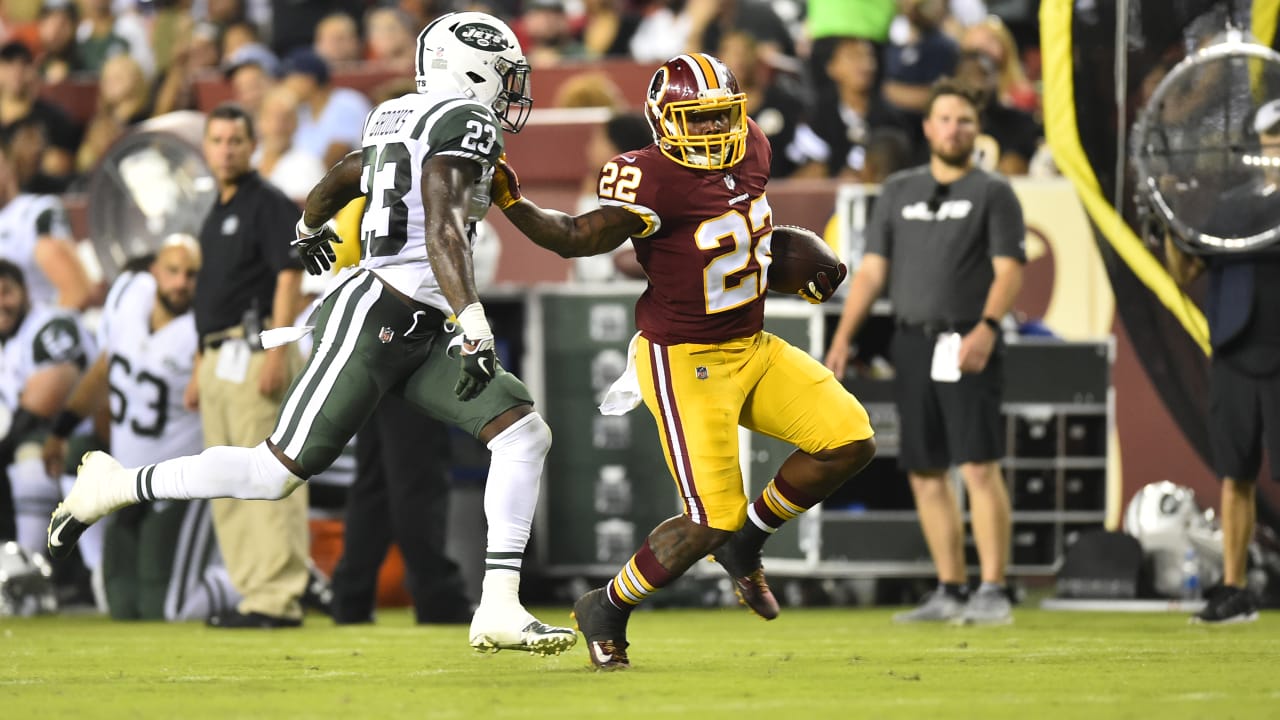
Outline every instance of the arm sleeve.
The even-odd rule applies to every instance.
[[[33,349],[34,368],[37,369],[51,365],[73,362],[83,369],[86,363],[85,348],[81,339],[79,329],[74,320],[68,317],[55,317],[47,322],[36,334]]]
[[[885,183],[882,188],[865,230],[865,253],[880,255],[888,259],[892,259],[892,248],[893,242],[891,217],[892,207],[895,203],[896,189],[896,183]]]
[[[439,110],[423,118],[430,127],[426,131],[426,144],[421,158],[423,162],[436,155],[443,155],[467,158],[480,163],[484,172],[489,172],[504,149],[503,134],[490,111],[477,103],[466,101],[458,101]],[[413,138],[418,137],[416,130]]]
[[[987,231],[989,243],[989,254],[993,257],[1001,256],[1010,257],[1025,263],[1025,240],[1026,230],[1021,206],[1010,185],[1001,178],[994,178],[988,190]]]
[[[47,206],[39,212],[36,218],[36,237],[49,236],[71,238],[71,232],[68,217],[60,200],[52,197],[46,197]]]
[[[656,162],[649,156],[632,153],[624,153],[613,158],[600,169],[597,182],[597,195],[600,205],[620,207],[639,217],[645,224],[644,230],[634,236],[632,240],[647,238],[655,234],[662,226],[663,203],[662,174],[664,159]]]

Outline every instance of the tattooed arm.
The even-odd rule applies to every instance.
[[[302,219],[305,224],[311,227],[319,227],[329,220],[352,200],[361,195],[360,180],[363,170],[362,153],[359,149],[348,154],[330,169],[317,185],[310,192],[306,200]]]
[[[504,211],[508,219],[536,244],[567,258],[597,255],[612,251],[633,235],[646,229],[643,220],[621,207],[606,206],[578,216],[570,216],[559,211],[542,209],[525,198]]]
[[[516,227],[536,244],[567,258],[598,255],[612,251],[632,236],[643,232],[646,227],[645,221],[628,210],[615,206],[605,206],[578,216],[571,216],[562,212],[543,209],[520,195],[518,178],[513,169],[505,162],[505,155],[496,165],[491,191],[493,200]]]

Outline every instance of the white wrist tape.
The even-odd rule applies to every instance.
[[[467,339],[473,341],[489,340],[494,338],[486,317],[483,307],[478,301],[467,306],[456,315],[458,324]]]
[[[324,226],[323,222],[321,226],[313,228],[305,224],[304,218],[305,216],[299,218],[296,229],[300,236],[313,236],[321,232]]]

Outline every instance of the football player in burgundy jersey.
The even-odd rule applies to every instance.
[[[765,135],[745,114],[745,96],[727,65],[711,55],[692,53],[674,57],[655,71],[644,106],[656,143],[617,156],[602,167],[598,185],[600,208],[576,217],[541,208],[520,197],[516,173],[501,160],[496,171],[491,195],[510,220],[537,244],[569,258],[606,253],[631,238],[649,284],[636,306],[637,338],[634,365],[644,401],[657,423],[667,462],[683,501],[683,513],[660,524],[611,582],[580,597],[573,610],[594,664],[602,669],[628,668],[626,625],[631,610],[711,551],[733,579],[740,598],[756,613],[770,620],[780,611],[760,566],[763,543],[777,528],[825,498],[868,463],[876,451],[866,411],[816,359],[762,329],[773,219],[765,192],[772,153]],[[793,443],[797,447],[754,503],[745,497],[739,463],[738,425]],[[819,274],[802,294],[813,303],[827,300],[840,279]]]

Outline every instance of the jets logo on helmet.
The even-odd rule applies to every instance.
[[[445,15],[430,23],[418,36],[415,61],[417,92],[442,91],[455,91],[490,107],[507,132],[520,132],[532,107],[529,75],[530,69],[515,35],[507,25],[497,18],[481,12],[462,12]]]
[[[671,59],[658,68],[652,77],[645,105],[645,114],[660,150],[669,158],[681,165],[697,169],[722,169],[734,166],[744,158],[747,133],[746,95],[742,92],[732,71],[719,58],[703,53],[688,53]],[[692,132],[691,125],[705,126],[709,120],[715,123],[710,132]]]
[[[498,51],[507,50],[510,46],[500,32],[489,26],[477,23],[469,23],[459,26],[455,31],[455,35],[464,43],[479,50]]]

